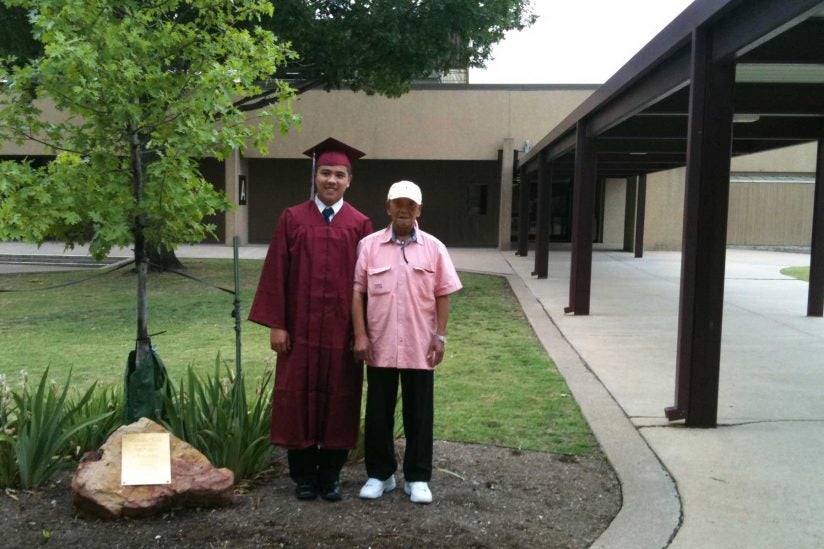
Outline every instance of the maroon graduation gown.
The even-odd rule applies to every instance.
[[[331,449],[355,448],[358,440],[363,369],[361,363],[355,363],[352,351],[351,303],[358,241],[372,232],[371,220],[346,202],[328,225],[314,202],[310,201],[285,209],[278,222],[269,247],[249,319],[265,326],[285,329],[289,333],[292,347],[290,353],[278,353],[272,413],[271,443],[299,450],[316,444]]]

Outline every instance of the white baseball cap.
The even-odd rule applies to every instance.
[[[416,204],[421,205],[422,203],[422,194],[419,186],[410,181],[404,180],[392,184],[388,192],[387,199],[389,201],[400,198],[407,198],[413,200]]]

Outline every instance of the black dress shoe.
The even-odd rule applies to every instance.
[[[324,484],[320,492],[321,498],[327,501],[342,501],[342,493],[341,486],[339,481],[335,481],[335,482]]]
[[[314,483],[308,482],[302,482],[297,484],[295,490],[295,494],[298,500],[313,500],[317,498],[318,493]]]

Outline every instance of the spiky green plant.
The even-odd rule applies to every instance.
[[[67,418],[66,429],[73,430],[76,425],[83,425],[68,439],[67,444],[62,453],[69,455],[77,461],[85,452],[99,448],[114,431],[120,426],[123,415],[123,391],[121,387],[110,386],[98,388],[85,403],[80,404],[76,395],[71,395],[67,401],[68,409],[77,409],[77,413]],[[100,418],[99,422],[88,424],[87,421],[92,418]]]
[[[15,433],[13,445],[18,470],[20,486],[26,489],[42,485],[59,472],[73,467],[70,455],[65,450],[69,441],[75,433],[104,419],[108,414],[101,415],[74,422],[74,418],[93,395],[96,384],[92,384],[82,396],[71,404],[67,403],[71,378],[71,370],[62,390],[56,385],[48,383],[48,367],[44,372],[34,394],[30,391],[27,381],[19,393],[12,392],[16,405],[16,417],[12,425]]]
[[[227,467],[233,471],[237,479],[246,479],[254,477],[266,468],[271,460],[272,448],[268,441],[271,422],[271,396],[273,381],[273,371],[267,368],[259,383],[251,407],[247,407],[244,375],[235,375],[231,368],[225,367],[225,375],[221,376],[221,363],[219,355],[215,361],[214,373],[201,380],[190,365],[184,379],[177,385],[171,379],[167,383],[166,398],[167,428],[177,436],[191,444],[200,451],[217,467]]]

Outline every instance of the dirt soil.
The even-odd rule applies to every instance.
[[[177,547],[186,548],[229,547],[393,547],[497,547],[587,548],[607,527],[621,507],[621,488],[615,473],[603,455],[581,458],[459,443],[439,441],[435,443],[435,470],[430,484],[434,500],[430,506],[410,503],[399,481],[397,489],[372,502],[356,497],[366,475],[362,464],[347,465],[341,476],[345,500],[335,503],[323,501],[298,502],[293,495],[293,485],[281,459],[276,464],[276,472],[254,485],[239,488],[233,506],[216,509],[185,509],[141,519],[106,521],[77,517],[71,501],[70,474],[35,492],[7,492],[0,495],[0,545],[7,548],[56,547],[111,548]]]

